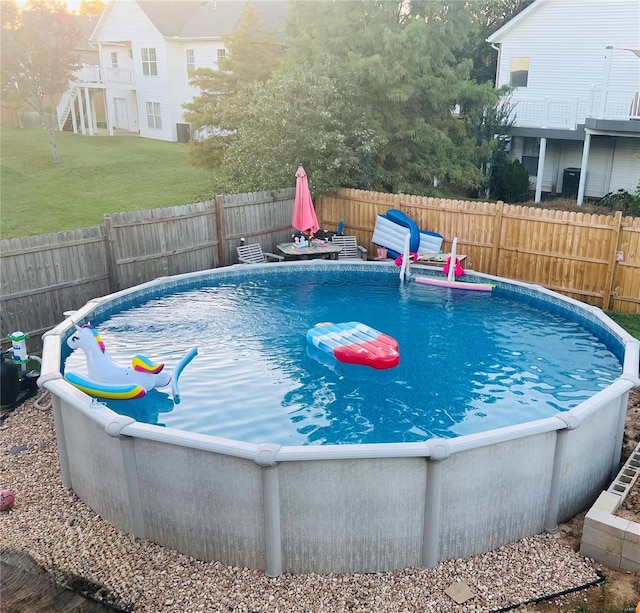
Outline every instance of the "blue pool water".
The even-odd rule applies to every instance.
[[[138,352],[173,369],[188,350],[197,346],[198,354],[179,377],[180,404],[173,404],[170,387],[154,390],[141,400],[104,401],[113,410],[147,423],[255,443],[270,442],[286,445],[404,442],[463,435],[547,417],[572,408],[612,382],[621,374],[621,362],[593,333],[576,321],[498,289],[491,293],[454,290],[413,283],[401,285],[396,274],[376,272],[321,271],[312,273],[298,268],[271,274],[240,275],[135,303],[119,313],[93,319],[113,360],[124,365]],[[319,322],[360,321],[399,340],[401,359],[399,367],[383,371],[339,363],[307,345],[305,332]],[[67,357],[64,369],[86,374],[84,354],[77,352]]]

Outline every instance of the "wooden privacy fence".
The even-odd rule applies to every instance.
[[[385,213],[389,209],[399,209],[416,222],[420,229],[438,232],[445,237],[443,251],[449,251],[454,237],[458,237],[458,252],[468,255],[465,266],[476,271],[538,284],[568,296],[602,308],[631,313],[640,313],[640,218],[624,217],[618,212],[612,216],[553,210],[486,202],[473,202],[343,189],[334,194],[325,194],[319,200],[317,210],[322,227],[335,227],[342,220],[344,224],[344,233],[357,235],[358,243],[369,247],[370,256],[375,256],[375,247],[371,242],[376,215]]]
[[[78,309],[89,300],[163,276],[203,270],[237,262],[236,247],[243,237],[248,243],[260,242],[265,250],[274,250],[276,243],[291,240],[291,225],[295,187],[282,190],[217,196],[215,200],[188,205],[104,215],[104,226],[4,241],[0,242],[0,332],[3,342],[9,333],[19,330],[28,333],[34,340],[28,344],[31,351],[39,345],[39,336],[62,320],[65,311]]]
[[[64,311],[75,310],[94,298],[159,277],[208,269],[237,262],[235,249],[241,238],[261,244],[264,250],[274,251],[276,244],[290,240],[295,188],[283,190],[220,196],[211,201],[182,206],[105,215],[103,226],[0,242],[0,333],[2,339],[18,329],[34,337],[29,349],[39,346],[39,336],[62,320]],[[367,247],[372,258],[376,248],[371,242],[376,215],[393,208],[404,211],[421,229],[437,231],[445,237],[443,249],[447,250],[457,235],[459,253],[467,253],[466,266],[477,271],[536,283],[604,309],[640,314],[640,218],[563,212],[496,203],[459,201],[348,190],[319,197],[316,207],[321,228],[334,230],[342,220],[345,234],[357,235],[358,243]]]

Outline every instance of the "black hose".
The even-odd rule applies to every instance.
[[[594,571],[599,578],[582,585],[558,592],[553,594],[540,597],[515,604],[508,605],[508,606],[496,609],[492,609],[489,613],[501,613],[513,610],[522,606],[536,604],[573,593],[580,591],[587,588],[592,587],[601,583],[606,579],[598,570]]]

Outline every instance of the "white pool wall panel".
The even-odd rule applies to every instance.
[[[362,459],[302,462],[287,462],[279,464],[283,559],[284,572],[315,572],[326,573],[377,572],[422,564],[422,536],[426,487],[427,461],[423,458]]]
[[[543,531],[546,508],[551,481],[556,433],[548,433],[507,441],[454,454],[444,462],[445,479],[442,500],[442,520],[439,559],[451,559],[471,556]]]
[[[197,559],[222,560],[231,565],[265,569],[265,550],[261,468],[254,461],[190,448],[136,439],[136,460],[146,535],[150,540],[170,548],[186,552]]]
[[[607,486],[611,479],[612,467],[618,463],[615,461],[618,439],[620,400],[618,396],[609,400],[603,399],[600,407],[596,410],[588,413],[575,429],[567,429],[560,435],[568,438],[564,470],[561,475],[561,494],[558,521],[563,521],[586,509]]]
[[[71,404],[62,400],[58,410],[54,409],[56,424],[56,432],[62,432],[64,437],[64,453],[68,466],[67,487],[71,487],[77,496],[108,522],[136,535],[141,536],[137,531],[133,521],[134,516],[130,498],[123,451],[123,447],[133,441],[107,435],[103,426],[90,416],[78,410]],[[110,413],[109,409],[101,409]],[[60,436],[58,440],[60,446]]]

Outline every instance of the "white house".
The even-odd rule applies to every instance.
[[[222,37],[232,34],[248,1],[239,0],[109,0],[89,40],[98,48],[100,61],[98,66],[85,65],[76,75],[76,80],[62,98],[57,110],[60,130],[66,125],[75,132],[93,135],[100,125],[95,102],[104,100],[104,127],[112,134],[117,130],[136,133],[144,137],[161,140],[186,142],[190,136],[190,127],[185,123],[183,104],[190,101],[201,92],[189,84],[189,72],[197,68],[216,68],[226,52]],[[253,0],[266,30],[271,31],[283,23],[288,3],[279,0]]]
[[[515,123],[511,135],[511,157],[522,161],[535,184],[535,200],[540,201],[543,193],[577,199],[579,205],[585,197],[598,198],[611,191],[622,189],[634,194],[640,180],[640,0],[536,0],[486,40],[498,51],[497,86],[512,85]]]

